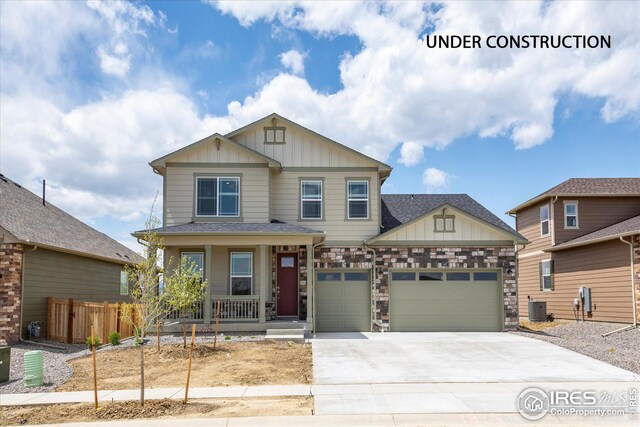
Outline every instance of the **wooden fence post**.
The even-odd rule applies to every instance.
[[[73,298],[69,298],[68,303],[68,318],[67,339],[67,343],[72,343],[73,341],[73,333],[74,319]]]
[[[47,331],[46,336],[47,340],[51,340],[51,329],[53,326],[54,322],[52,321],[53,315],[52,310],[53,312],[53,298],[48,296],[47,301],[48,306],[47,323]]]
[[[121,330],[120,317],[121,314],[120,309],[120,302],[117,302],[116,305],[116,332],[120,334],[121,334]]]
[[[109,305],[108,301],[104,301],[104,306],[103,311],[104,309],[103,322],[103,344],[108,342],[109,329]]]

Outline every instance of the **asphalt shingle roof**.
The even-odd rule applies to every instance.
[[[631,196],[635,195],[640,196],[640,178],[571,178],[544,192],[525,202],[509,211],[511,213],[518,211],[536,202],[542,198],[556,196],[586,195],[607,196]]]
[[[606,240],[610,238],[615,238],[621,235],[640,233],[640,215],[628,219],[612,225],[576,238],[562,243],[552,248],[553,250],[567,247],[578,246],[598,241]]]
[[[281,233],[285,234],[290,233],[321,234],[324,232],[307,228],[302,226],[279,222],[263,223],[217,223],[188,223],[153,229],[158,234],[207,233]],[[134,235],[143,233],[147,230],[141,230],[134,233]]]
[[[467,194],[382,194],[382,233],[386,232],[392,229],[415,219],[445,204],[448,204],[468,214],[495,226],[524,240],[527,240],[504,222]]]
[[[19,240],[25,242],[42,245],[83,254],[92,257],[106,258],[121,263],[129,263],[138,261],[141,257],[133,251],[106,235],[87,225],[48,202],[44,206],[40,197],[4,176],[0,174],[0,225]]]

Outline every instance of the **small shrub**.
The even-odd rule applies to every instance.
[[[231,340],[232,339],[231,336],[225,336],[225,340]]]
[[[121,334],[115,331],[109,335],[109,341],[113,346],[120,345]]]
[[[94,337],[93,342],[91,337],[87,337],[86,340],[86,344],[89,349],[92,349],[92,345],[96,347],[100,346],[101,344],[101,342],[99,338],[98,337]]]

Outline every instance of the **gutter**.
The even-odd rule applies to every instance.
[[[574,243],[569,242],[558,245],[557,247],[545,249],[544,252],[553,252],[571,248],[593,244],[615,239],[617,237],[619,238],[631,236],[638,234],[640,230],[630,232],[603,237],[594,239],[586,240]],[[624,241],[628,244],[629,242]]]

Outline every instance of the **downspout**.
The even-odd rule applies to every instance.
[[[625,240],[622,236],[619,237],[620,241],[625,243],[629,245],[630,249],[630,256],[631,278],[632,295],[633,313],[633,324],[628,326],[623,327],[607,333],[601,335],[604,337],[610,335],[614,333],[638,327],[637,320],[637,307],[636,292],[635,281],[634,260],[633,243]]]
[[[376,264],[377,254],[375,250],[367,245],[366,241],[363,241],[363,245],[366,251],[371,251],[373,255],[372,264],[372,274],[371,295],[370,308],[371,306],[370,325],[370,331],[373,332],[373,328],[374,322],[373,318],[375,314],[375,287],[377,280],[376,268]],[[381,327],[381,331],[383,331],[382,326],[379,324],[377,325]]]
[[[519,284],[519,252],[525,249],[526,244],[521,244],[522,248],[518,249],[518,242],[514,240],[515,258],[515,269],[516,291],[516,307],[518,323],[518,329],[519,327],[520,315]],[[516,230],[517,232],[517,213],[515,214],[508,213],[508,215],[515,219],[515,224]]]
[[[315,276],[315,249],[323,245],[324,245],[325,241],[319,243],[312,246],[312,261],[311,266],[307,266],[308,273],[309,271],[307,281],[311,280],[312,282],[313,297],[312,302],[313,318],[312,331],[314,335],[316,332],[316,317],[317,297],[316,299],[317,294]]]

